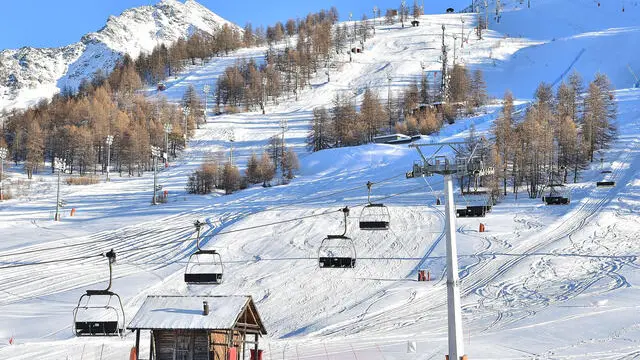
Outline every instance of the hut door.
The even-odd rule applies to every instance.
[[[193,348],[192,343],[193,337],[189,334],[180,334],[176,336],[176,353],[175,360],[193,360]]]

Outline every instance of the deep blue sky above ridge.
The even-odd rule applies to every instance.
[[[40,47],[56,47],[68,45],[77,42],[85,34],[102,28],[110,15],[118,15],[127,9],[143,5],[153,5],[160,0],[5,0],[0,7],[0,50],[18,48],[25,46]],[[200,3],[222,17],[242,26],[247,22],[251,22],[255,27],[261,25],[267,26],[276,22],[304,16],[309,13],[336,6],[342,20],[347,20],[350,11],[354,17],[360,19],[365,12],[371,18],[374,4],[382,9],[393,8],[399,7],[401,0],[273,0],[269,1],[261,0],[229,1],[213,0],[199,0]],[[428,13],[442,13],[446,7],[470,3],[471,1],[451,0],[447,1],[437,0],[418,0],[419,4],[424,3]],[[405,0],[409,6],[413,5],[413,0]]]

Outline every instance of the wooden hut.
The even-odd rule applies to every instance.
[[[251,296],[148,296],[127,328],[136,332],[135,352],[138,360],[140,352],[140,333],[144,330],[150,331],[149,352],[149,360],[236,360],[245,359],[245,353],[251,353],[251,359],[262,359],[261,352],[258,348],[260,336],[267,334]]]

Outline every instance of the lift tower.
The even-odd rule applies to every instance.
[[[412,144],[408,146],[416,149],[422,158],[422,164],[415,164],[411,172],[407,173],[407,177],[426,176],[437,174],[444,176],[444,190],[446,198],[445,208],[446,218],[447,283],[448,331],[448,360],[466,360],[467,357],[464,352],[463,336],[461,314],[460,285],[458,270],[455,217],[455,207],[453,195],[453,175],[461,176],[472,174],[479,176],[488,175],[494,172],[493,168],[485,167],[482,160],[475,154],[477,145],[468,157],[463,156],[457,146],[467,144],[463,142],[450,142],[448,143],[420,144]],[[434,152],[428,157],[424,154],[422,147],[436,148]],[[448,156],[441,152],[444,148],[454,150]]]

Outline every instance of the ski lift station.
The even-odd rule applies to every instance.
[[[141,331],[150,331],[149,348],[143,352],[149,354],[149,360],[174,360],[178,359],[201,360],[236,360],[249,358],[257,360],[262,359],[262,351],[258,349],[259,338],[267,333],[251,296],[148,296],[127,328],[136,332],[135,358],[139,360]]]

